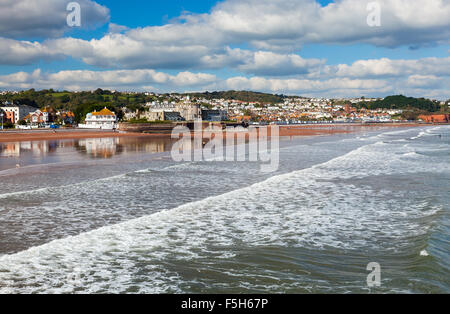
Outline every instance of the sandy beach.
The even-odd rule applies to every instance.
[[[131,137],[169,137],[172,135],[165,133],[154,133],[150,134],[117,132],[107,131],[101,131],[68,129],[56,130],[58,131],[48,130],[16,131],[0,131],[0,143],[32,141],[53,140],[75,139],[96,138],[108,138]],[[343,133],[350,133],[366,129],[371,130],[385,128],[393,128],[412,127],[423,126],[423,124],[407,123],[401,124],[350,124],[342,125],[338,124],[330,125],[300,125],[280,126],[279,136],[286,137],[329,135]],[[208,136],[207,131],[203,136]],[[269,137],[271,126],[269,126]]]
[[[0,143],[13,142],[35,141],[50,140],[80,139],[95,138],[108,138],[131,137],[143,137],[168,136],[163,134],[152,134],[130,133],[123,133],[108,131],[95,131],[91,130],[87,131],[81,130],[59,130],[55,132],[48,130],[38,131],[20,131],[0,132]]]

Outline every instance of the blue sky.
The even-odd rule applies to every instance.
[[[66,24],[66,5],[71,1],[59,0],[48,0],[39,7],[34,0],[16,0],[12,6],[5,0],[0,2],[0,89],[50,88],[76,90],[90,90],[98,87],[122,90],[181,91],[196,91],[237,89],[312,96],[336,97],[371,96],[376,97],[399,93],[442,99],[449,98],[450,52],[450,2],[445,0],[410,0],[407,8],[402,0],[380,0],[376,1],[354,0],[319,1],[311,0],[207,0],[129,1],[109,0],[80,0],[82,27],[69,28]],[[379,25],[369,25],[369,16],[379,17]],[[379,11],[367,7],[374,2]]]
[[[97,1],[111,9],[111,21],[115,23],[128,26],[132,28],[139,27],[143,27],[153,25],[162,25],[166,24],[172,19],[179,17],[183,12],[204,13],[208,13],[217,2],[213,0],[177,0],[155,1],[129,0],[128,1],[110,0]]]

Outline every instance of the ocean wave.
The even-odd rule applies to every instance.
[[[425,201],[418,203],[404,197],[401,192],[371,190],[369,186],[356,186],[339,180],[347,178],[413,171],[417,164],[402,160],[390,144],[379,141],[359,148],[339,157],[309,168],[272,177],[262,182],[217,196],[210,197],[140,218],[56,241],[15,254],[0,257],[0,293],[19,292],[55,293],[82,292],[125,292],[131,286],[136,286],[137,292],[169,293],[182,291],[183,278],[178,271],[171,268],[168,260],[188,263],[234,257],[237,253],[232,250],[238,243],[244,243],[248,247],[305,247],[323,250],[330,247],[343,250],[366,249],[370,248],[392,252],[410,244],[410,238],[427,234],[431,225],[420,223],[421,218],[435,215],[442,209]],[[391,202],[392,199],[402,199],[402,202]],[[140,279],[136,282],[136,271]]]

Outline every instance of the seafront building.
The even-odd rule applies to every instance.
[[[168,103],[170,102],[158,103],[154,102],[145,104],[146,111],[140,114],[130,112],[125,115],[133,117],[139,116],[150,121],[193,121],[199,119],[202,115],[201,106],[197,104],[188,102],[179,103]]]
[[[105,107],[105,108],[98,112],[96,111],[87,114],[84,124],[79,124],[79,128],[84,129],[92,129],[115,130],[117,127],[117,118],[116,114],[111,111]]]
[[[4,122],[8,122],[8,121],[14,124],[16,124],[20,121],[24,119],[29,113],[34,111],[37,109],[35,108],[30,106],[24,105],[17,105],[13,103],[7,102],[5,102],[0,108],[4,115]]]
[[[28,124],[32,126],[37,126],[43,124],[47,124],[55,121],[56,114],[53,109],[49,108],[43,108],[45,109],[39,110],[39,109],[35,111],[28,114],[24,119],[24,121]]]
[[[180,113],[181,116],[187,121],[193,121],[199,119],[201,116],[201,109],[200,105],[191,103],[182,103],[176,105],[176,109],[175,110]]]

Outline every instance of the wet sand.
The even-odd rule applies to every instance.
[[[342,133],[350,133],[362,131],[372,131],[387,128],[406,128],[423,126],[423,124],[415,123],[384,123],[382,124],[379,123],[375,124],[342,124],[320,125],[302,125],[284,126],[280,127],[279,136],[286,137],[306,136],[325,135],[330,135]]]
[[[55,131],[51,130],[15,131],[0,131],[0,143],[32,141],[53,140],[75,139],[98,138],[139,137],[170,137],[172,134],[162,133],[154,133],[150,134],[136,133],[125,133],[108,131],[78,130],[63,130]],[[300,125],[280,126],[279,132],[279,136],[284,137],[310,136],[325,135],[329,135],[343,133],[350,133],[365,130],[373,130],[382,128],[405,127],[412,127],[423,126],[423,124],[407,123],[401,124],[349,124],[342,125],[338,124],[328,125]],[[271,126],[267,126],[269,127],[268,135],[271,136]],[[208,131],[202,135],[208,136]]]
[[[0,132],[0,143],[13,142],[38,141],[49,140],[81,139],[96,138],[110,138],[133,137],[164,137],[168,135],[164,134],[152,134],[130,133],[124,133],[108,131],[100,131],[67,130],[59,130],[55,132],[47,130],[43,130],[41,131],[20,131]]]

